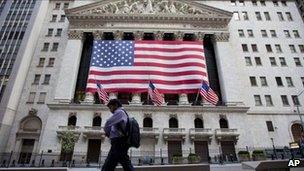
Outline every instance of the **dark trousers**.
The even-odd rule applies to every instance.
[[[114,171],[118,163],[120,163],[125,171],[134,171],[134,169],[132,165],[128,155],[128,151],[129,147],[125,144],[126,140],[123,138],[113,138],[115,139],[111,139],[111,148],[106,159],[104,164],[102,168],[102,171]]]

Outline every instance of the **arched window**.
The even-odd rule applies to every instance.
[[[69,117],[68,122],[68,126],[76,126],[77,118],[75,115],[73,115]]]
[[[301,134],[302,130],[303,129],[301,124],[297,123],[294,123],[291,127],[292,134],[295,142],[299,142],[300,138],[301,138]]]
[[[102,121],[100,116],[96,116],[93,118],[93,122],[92,126],[99,126],[100,128],[101,124],[101,120]]]
[[[203,120],[199,118],[196,118],[194,121],[195,128],[203,128],[204,127],[203,124]]]
[[[153,121],[150,117],[146,117],[145,119],[144,117],[143,123],[143,127],[148,127],[152,128],[153,126]]]
[[[171,119],[170,117],[169,124],[169,128],[178,128],[178,120],[176,118],[172,117]]]
[[[220,128],[228,128],[228,121],[226,119],[222,118],[219,120]]]

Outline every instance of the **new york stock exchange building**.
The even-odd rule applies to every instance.
[[[199,1],[173,0],[74,0],[50,0],[41,2],[42,15],[35,22],[41,22],[41,32],[31,33],[40,36],[35,45],[22,93],[10,132],[5,150],[10,157],[18,162],[30,162],[42,153],[46,163],[57,162],[67,159],[79,163],[103,163],[111,145],[103,130],[104,122],[112,115],[104,103],[99,99],[95,84],[89,81],[94,75],[91,70],[94,53],[103,49],[105,42],[121,43],[126,42],[136,43],[142,42],[175,44],[174,42],[189,44],[200,42],[204,60],[203,66],[187,60],[186,56],[181,60],[177,52],[168,60],[150,52],[151,58],[141,59],[143,63],[164,62],[159,66],[154,66],[155,72],[162,72],[164,65],[170,66],[170,71],[162,76],[152,73],[146,78],[142,75],[109,75],[101,73],[95,75],[101,82],[110,99],[118,98],[130,116],[136,118],[141,128],[141,146],[137,149],[131,148],[129,153],[134,163],[145,161],[156,163],[171,163],[175,156],[187,158],[190,153],[196,153],[202,162],[217,162],[219,158],[226,161],[236,161],[240,151],[264,150],[266,156],[285,154],[290,142],[299,142],[301,137],[301,117],[304,95],[299,94],[304,88],[304,58],[304,25],[295,1],[249,1],[203,0]],[[189,68],[201,67],[205,72],[204,78],[220,99],[216,105],[210,104],[199,95],[200,83],[194,81],[191,77],[176,74],[184,63]],[[124,62],[126,56],[116,54],[118,47],[100,59],[100,66],[107,70],[115,68],[116,62]],[[157,106],[152,104],[148,92],[148,82],[157,78],[161,79],[153,83],[164,97],[164,104]],[[68,153],[64,153],[62,143],[67,134],[76,140]],[[179,86],[193,91],[162,91],[168,82],[179,90]],[[142,79],[146,79],[147,85],[140,87],[127,88],[123,87]],[[135,64],[126,59],[130,68]],[[127,53],[135,53],[128,49]],[[118,49],[122,54],[124,49]],[[188,87],[182,85],[191,83]]]

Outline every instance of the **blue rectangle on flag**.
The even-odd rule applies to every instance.
[[[93,52],[92,57],[91,66],[94,66],[104,68],[114,67],[125,66],[133,66],[134,62],[134,41],[124,41],[118,40],[120,41],[106,40],[95,40],[93,44]]]

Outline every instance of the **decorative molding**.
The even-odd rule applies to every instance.
[[[144,33],[143,31],[136,31],[135,33],[134,31],[134,36],[135,40],[142,40]]]
[[[118,30],[114,32],[114,39],[117,40],[122,40],[123,36],[123,31],[120,31]]]
[[[32,107],[29,111],[29,114],[30,116],[37,115],[37,111],[38,113],[37,109],[33,108]]]
[[[83,31],[79,30],[69,30],[68,33],[68,39],[81,39],[82,40],[84,36],[83,35]]]
[[[152,113],[144,113],[144,118],[152,118]]]
[[[215,33],[212,38],[215,42],[228,42],[229,40],[229,33]]]
[[[203,41],[205,37],[205,33],[201,32],[197,32],[199,33],[195,34],[196,39],[202,41]]]
[[[175,40],[183,40],[184,34],[186,33],[179,31],[174,33]]]

